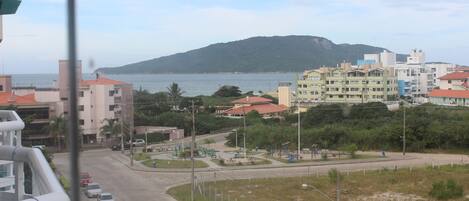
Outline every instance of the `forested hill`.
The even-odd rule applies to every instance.
[[[182,53],[175,54],[112,68],[102,68],[95,70],[108,74],[130,74],[153,73],[209,73],[232,72],[300,72],[306,69],[315,68],[321,66],[334,66],[344,61],[355,63],[357,59],[361,59],[365,53],[378,53],[387,49],[383,48],[360,44],[336,44],[326,38],[311,36],[275,36],[271,37],[254,37],[242,40],[224,43],[219,43]],[[403,60],[406,55],[398,55],[398,60]]]

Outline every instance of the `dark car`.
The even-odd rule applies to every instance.
[[[111,150],[116,151],[117,151],[121,150],[121,144],[114,144],[111,146]],[[126,150],[130,149],[130,145],[129,143],[125,143],[124,146],[124,150]]]

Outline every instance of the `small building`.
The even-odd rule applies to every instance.
[[[435,89],[429,94],[430,102],[434,104],[440,105],[451,106],[469,106],[469,72],[454,72],[441,77],[438,79],[440,80],[439,89]]]
[[[252,111],[256,111],[264,118],[278,118],[283,113],[287,111],[287,106],[283,105],[279,105],[273,104],[271,99],[261,97],[253,96],[246,96],[246,97],[232,101],[234,105],[233,107],[229,109],[222,112],[222,115],[226,117],[243,117],[248,113]]]
[[[173,140],[180,139],[184,138],[184,129],[179,129],[176,127],[171,127],[153,126],[136,126],[135,129],[135,134],[139,135],[148,134],[161,134],[165,135],[165,138],[169,140]]]
[[[289,82],[280,82],[278,88],[278,95],[279,105],[283,105],[289,107],[293,106],[292,105],[292,98],[291,87],[291,83]]]

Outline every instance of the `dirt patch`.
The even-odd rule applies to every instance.
[[[371,196],[361,196],[355,199],[352,200],[354,201],[423,201],[428,200],[419,196],[411,194],[407,194],[392,192],[386,192],[384,193],[377,193]]]

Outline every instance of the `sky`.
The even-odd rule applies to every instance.
[[[313,35],[327,38],[336,43],[365,44],[387,48],[398,53],[406,53],[415,48],[424,50],[427,55],[427,61],[440,61],[469,65],[469,0],[216,0],[212,1],[206,0],[78,0],[78,39],[79,57],[83,62],[83,72],[90,72],[100,67],[114,67],[207,46],[214,43],[234,41],[256,36]],[[16,14],[3,17],[3,40],[0,46],[0,73],[13,74],[58,73],[58,60],[66,58],[66,33],[65,0],[23,0]]]

